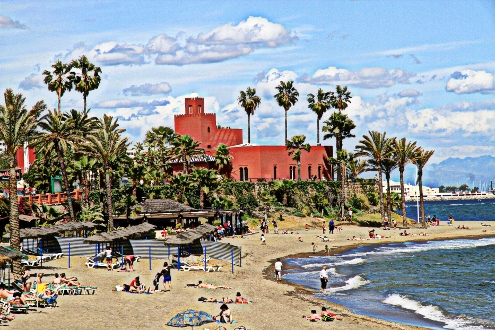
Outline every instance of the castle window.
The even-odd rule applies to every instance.
[[[198,105],[198,113],[201,113],[202,109],[202,106],[200,105]]]
[[[275,165],[273,169],[274,170],[273,175],[274,180],[278,179],[277,178],[277,168]]]
[[[207,145],[207,148],[210,149],[211,149],[211,145]]]
[[[289,170],[290,174],[290,179],[293,180],[295,179],[295,166],[290,166]]]
[[[318,166],[318,179],[322,180],[321,179],[321,166]]]
[[[244,175],[245,181],[248,181],[248,176],[249,178],[248,173],[248,169],[246,166],[244,169]]]
[[[241,166],[239,169],[240,175],[240,181],[244,181],[244,170]]]
[[[192,107],[190,104],[188,108],[188,113],[191,114],[192,114]]]
[[[208,127],[207,130],[208,133],[210,133],[210,127]]]
[[[312,166],[308,166],[308,178],[311,179],[312,178],[311,167]]]

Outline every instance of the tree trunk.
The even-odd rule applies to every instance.
[[[298,181],[301,181],[301,172],[300,174],[301,170],[301,164],[300,160],[297,161],[298,173]]]
[[[86,113],[86,97],[87,97],[85,93],[83,93],[84,106],[84,110]]]
[[[71,194],[69,189],[69,185],[66,168],[65,167],[65,163],[63,157],[62,151],[59,146],[58,143],[55,143],[55,148],[60,165],[61,170],[64,183],[66,191],[68,207],[70,220],[73,221],[75,220],[75,217],[73,209]]]
[[[320,143],[320,125],[319,127],[320,120],[321,119],[317,118],[317,146],[318,146],[322,145]]]
[[[339,152],[342,151],[342,140],[341,135],[340,133],[336,135],[336,142],[337,156]],[[339,171],[337,173],[337,181],[342,181],[342,173],[343,172]]]
[[[407,220],[406,207],[405,198],[404,179],[404,167],[399,167],[400,177],[401,198],[401,208],[403,220],[403,227],[407,227]]]
[[[427,228],[426,225],[424,207],[424,198],[422,188],[422,168],[419,168],[418,166],[418,182],[420,197],[420,213],[422,220],[421,219],[422,227],[426,229]]]
[[[19,215],[18,204],[17,189],[16,170],[15,172],[16,162],[15,155],[10,159],[9,184],[10,215],[9,219],[10,227],[10,246],[18,250],[22,249],[21,248],[20,234],[19,223]],[[15,279],[20,279],[21,275],[21,264],[20,259],[12,260],[12,272]]]
[[[99,193],[100,209],[102,213],[103,213],[105,209],[104,196],[104,182],[103,171],[99,170],[98,169],[99,183]]]
[[[391,212],[391,200],[390,181],[390,172],[386,172],[387,190],[387,215],[389,223],[390,226],[391,224]]]
[[[341,195],[342,193],[341,200],[341,216],[342,222],[345,218],[344,219],[345,211],[345,184],[344,180],[345,176],[345,166],[343,162],[341,162],[340,171],[339,171],[341,175]],[[349,219],[349,221],[352,221],[352,219]]]
[[[248,113],[248,145],[250,142],[250,113]]]
[[[379,178],[379,184],[378,182],[379,188],[380,206],[380,211],[382,223],[385,220],[384,207],[383,188],[382,185],[382,176],[381,165],[381,161],[377,163]]]
[[[200,208],[203,209],[204,209],[204,193],[203,188],[200,188]]]
[[[57,91],[58,101],[58,116],[61,116],[61,89],[60,87]]]
[[[287,121],[288,113],[287,115],[288,110],[286,108],[285,110],[285,145],[287,144],[288,138],[288,126]]]
[[[110,174],[110,170],[108,165],[105,165],[106,193],[107,210],[108,218],[108,230],[111,231],[114,229],[113,216],[112,200],[111,179]]]

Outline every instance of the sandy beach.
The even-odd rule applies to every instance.
[[[46,281],[51,281],[53,272],[65,272],[69,275],[77,276],[82,284],[98,285],[96,295],[59,296],[59,306],[53,309],[45,308],[18,315],[8,326],[14,329],[140,329],[173,329],[165,323],[178,312],[191,308],[205,311],[213,315],[218,314],[220,303],[199,302],[198,297],[217,298],[228,297],[234,299],[237,291],[253,302],[249,304],[230,306],[236,324],[226,324],[226,329],[231,330],[241,325],[249,329],[305,329],[309,328],[360,329],[420,329],[414,327],[393,323],[351,313],[343,307],[315,299],[312,292],[289,284],[283,280],[278,282],[273,280],[273,264],[276,259],[292,255],[311,254],[311,242],[317,242],[321,254],[325,244],[329,245],[332,253],[360,244],[371,244],[406,241],[495,236],[495,222],[486,227],[477,222],[456,222],[471,228],[467,230],[449,226],[445,223],[440,226],[426,229],[412,228],[408,231],[415,235],[425,231],[429,236],[399,236],[399,229],[387,231],[376,229],[377,233],[391,238],[356,241],[348,240],[352,236],[367,236],[369,227],[344,226],[342,233],[330,235],[333,241],[324,244],[316,237],[322,234],[321,229],[304,230],[303,226],[297,230],[299,234],[266,234],[266,245],[261,245],[259,233],[239,238],[226,238],[222,241],[242,247],[242,267],[235,267],[233,275],[231,265],[224,262],[217,262],[224,265],[220,272],[188,271],[172,271],[172,291],[149,294],[132,294],[113,291],[115,286],[130,282],[137,275],[147,285],[151,285],[155,273],[160,271],[164,260],[152,260],[152,271],[146,258],[135,264],[135,272],[108,271],[104,269],[87,269],[83,257],[71,258],[71,269],[66,257],[48,262],[42,269],[33,268],[31,273],[44,272]],[[321,310],[321,306],[325,306],[343,318],[329,323],[325,322],[312,323],[301,317],[309,314],[312,309]],[[227,285],[232,289],[203,289],[185,287],[189,283],[196,283],[200,280],[217,285]],[[217,325],[210,322],[196,329],[215,329]],[[303,242],[298,242],[298,236],[303,237]]]

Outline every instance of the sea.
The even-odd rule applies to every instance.
[[[495,238],[481,238],[418,242],[408,242],[360,246],[337,255],[287,259],[284,264],[291,266],[283,276],[284,280],[315,290],[316,297],[345,306],[353,312],[385,320],[432,329],[495,329]],[[463,220],[480,221],[480,231],[482,221],[495,220],[495,201],[491,200],[481,201],[458,201],[426,202],[425,206],[430,214],[445,220],[451,212],[458,223]],[[329,277],[328,290],[324,293],[320,292],[319,272],[324,264],[328,267]],[[415,212],[416,205],[408,204],[408,212]]]

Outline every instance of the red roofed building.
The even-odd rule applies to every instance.
[[[218,128],[216,121],[216,114],[204,113],[204,98],[185,98],[185,114],[174,116],[174,129],[177,134],[190,136],[196,141],[201,142],[200,147],[205,149],[208,154],[214,155],[214,150],[218,145],[223,143],[230,147],[230,153],[233,157],[231,177],[237,181],[244,181],[262,179],[269,181],[275,179],[297,179],[297,162],[291,159],[285,146],[262,146],[250,144],[243,144],[242,129]],[[312,146],[310,152],[303,151],[301,155],[301,180],[313,179],[322,180],[328,180],[333,177],[332,168],[327,159],[333,155],[333,146]],[[199,167],[207,167],[209,164],[194,164]]]

